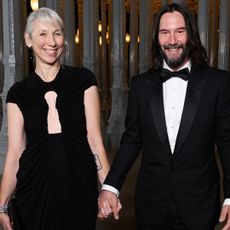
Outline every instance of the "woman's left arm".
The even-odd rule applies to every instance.
[[[104,180],[107,175],[110,168],[109,162],[106,153],[103,143],[101,131],[100,120],[100,104],[99,99],[98,90],[96,86],[91,86],[91,87],[86,90],[85,89],[84,98],[84,102],[86,119],[87,135],[88,141],[91,149],[94,155],[97,166],[98,172],[98,177],[101,184],[103,184]]]

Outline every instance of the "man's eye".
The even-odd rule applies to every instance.
[[[186,31],[184,30],[178,30],[177,33],[184,33]]]
[[[167,31],[161,31],[160,34],[165,35],[169,34],[168,33]]]

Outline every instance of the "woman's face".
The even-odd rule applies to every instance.
[[[60,57],[63,52],[65,44],[64,39],[64,35],[62,31],[60,26],[56,23],[46,23],[42,22],[39,20],[35,20],[35,21],[33,25],[33,31],[30,37],[29,34],[25,34],[25,38],[27,46],[32,47],[34,54],[36,62],[36,65],[43,64],[47,64],[52,65],[59,61]]]

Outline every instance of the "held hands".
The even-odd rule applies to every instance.
[[[107,218],[108,218],[112,213],[114,217],[117,221],[119,218],[119,212],[121,209],[122,207],[119,198],[117,198],[115,194],[109,191],[103,190],[100,195],[98,199],[98,208],[99,206],[98,217],[99,219],[103,220]]]
[[[222,208],[220,216],[219,221],[222,222],[226,221],[225,225],[223,226],[222,230],[230,230],[230,205],[224,205]]]
[[[5,230],[13,230],[13,226],[12,228],[13,223],[11,222],[10,221],[9,215],[6,213],[0,213],[0,224],[3,228]]]

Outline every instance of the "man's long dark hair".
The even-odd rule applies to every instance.
[[[165,6],[160,10],[155,19],[153,31],[152,53],[153,65],[153,69],[157,69],[162,67],[163,59],[160,51],[161,47],[160,47],[158,38],[159,32],[159,28],[160,20],[163,14],[167,13],[171,13],[175,11],[181,13],[184,18],[188,37],[187,44],[188,45],[186,45],[189,50],[188,55],[193,67],[196,68],[201,68],[208,65],[208,59],[206,53],[206,51],[201,42],[198,29],[197,23],[194,17],[192,12],[184,5],[182,4],[177,4],[173,3]]]

